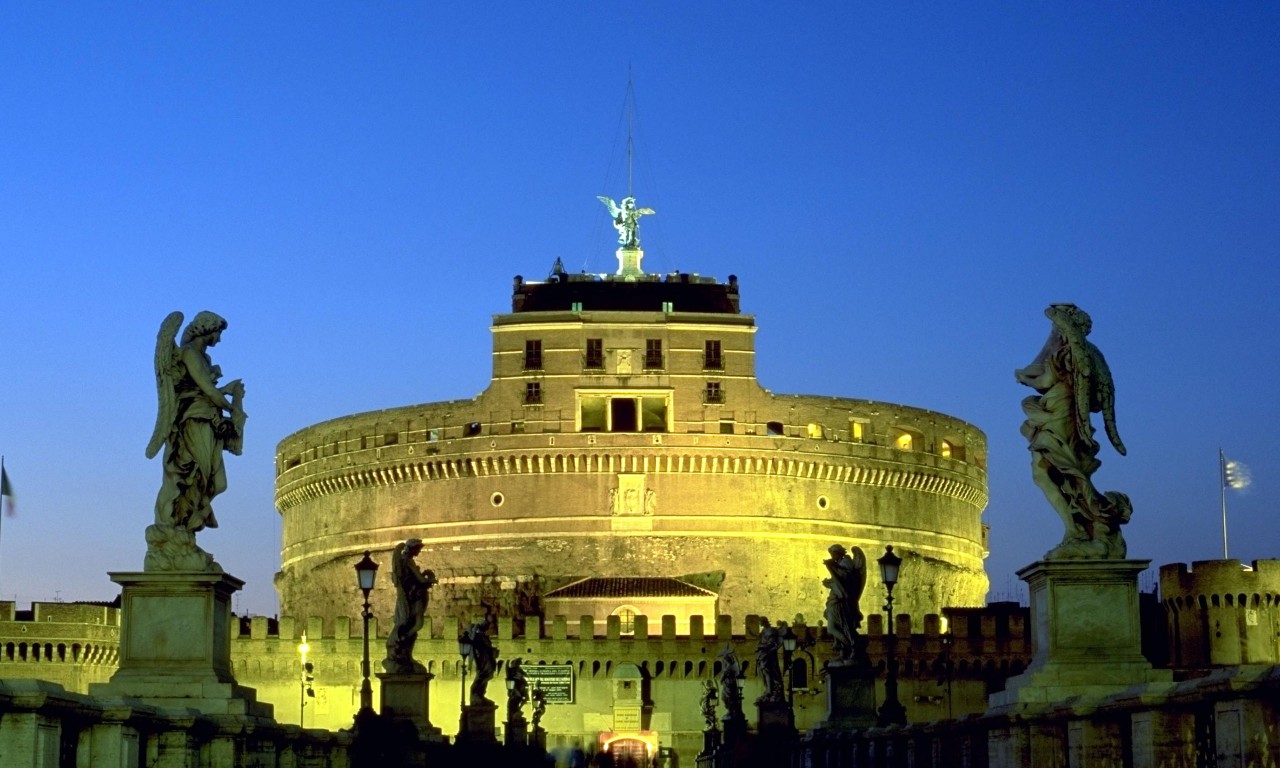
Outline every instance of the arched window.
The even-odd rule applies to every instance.
[[[912,451],[914,445],[913,436],[909,433],[903,432],[895,440],[894,445],[898,450],[907,451]]]
[[[939,446],[939,454],[944,458],[952,458],[953,451],[953,447],[951,443],[945,439],[940,441]]]
[[[618,616],[620,620],[620,633],[624,635],[630,635],[634,634],[635,617],[639,614],[634,606],[625,605],[614,610],[612,615]]]

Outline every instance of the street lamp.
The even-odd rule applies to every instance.
[[[906,716],[905,709],[899,701],[897,687],[896,636],[893,614],[893,589],[898,579],[901,558],[893,554],[893,547],[888,544],[884,555],[877,560],[888,597],[884,608],[888,616],[888,628],[886,652],[887,660],[887,670],[885,686],[885,700],[878,714],[877,725],[882,727],[893,724],[906,725]]]
[[[315,697],[311,684],[313,680],[313,665],[307,661],[307,656],[310,649],[305,632],[304,632],[297,647],[301,660],[300,693],[300,727],[305,727],[305,715],[306,699],[308,695]]]
[[[379,566],[370,556],[370,552],[366,551],[362,560],[354,566],[357,576],[358,585],[363,594],[363,646],[361,703],[359,715],[373,714],[372,699],[372,690],[370,680],[369,624],[372,614],[369,597],[374,585],[376,574]]]

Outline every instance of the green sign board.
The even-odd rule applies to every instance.
[[[569,664],[538,665],[530,664],[522,666],[528,682],[530,693],[536,688],[541,690],[545,695],[547,704],[569,704],[574,703],[574,673],[573,666]]]

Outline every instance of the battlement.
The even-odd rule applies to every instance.
[[[1208,605],[1273,605],[1280,601],[1280,559],[1255,560],[1248,568],[1237,559],[1223,560],[1194,561],[1190,567],[1182,563],[1162,565],[1160,570],[1161,601],[1172,610],[1194,607],[1197,602],[1202,609]]]
[[[677,617],[669,614],[659,617],[633,616],[629,628],[625,627],[620,616],[610,616],[602,622],[586,614],[574,620],[561,614],[545,619],[529,617],[520,622],[508,617],[497,618],[496,641],[606,641],[633,644],[646,642],[665,643],[684,641],[700,644],[713,640],[737,642],[756,639],[760,633],[761,617],[721,615],[709,626],[701,615],[690,616],[688,633],[677,633]],[[936,649],[945,641],[957,649],[977,648],[989,654],[1000,649],[1017,652],[1029,651],[1030,634],[1027,609],[1012,603],[995,603],[985,608],[955,608],[918,618],[903,614],[895,614],[894,631],[900,642]],[[256,616],[242,618],[234,624],[233,641],[296,641],[305,633],[310,643],[325,640],[355,640],[363,637],[361,619],[341,616],[329,621],[317,616],[301,621],[293,617],[272,618]],[[420,635],[422,640],[455,640],[467,626],[467,621],[457,617],[427,617]],[[887,634],[883,614],[868,615],[863,631],[871,644],[879,644]],[[792,630],[803,639],[830,642],[824,627],[793,623]],[[386,633],[375,617],[370,622],[370,638],[386,638]]]
[[[1273,664],[1280,660],[1280,646],[1275,642],[1280,630],[1280,559],[1256,560],[1248,568],[1238,560],[1194,561],[1190,568],[1184,564],[1168,564],[1160,568],[1161,601],[1168,618],[1168,644],[1171,651],[1171,665],[1177,668],[1196,669],[1244,664]]]

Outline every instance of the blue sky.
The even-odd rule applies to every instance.
[[[1029,478],[1014,369],[1032,360],[1048,332],[1045,305],[1066,300],[1087,309],[1117,382],[1118,423],[1130,456],[1105,451],[1097,485],[1131,495],[1130,555],[1166,564],[1221,556],[1217,448],[1252,466],[1254,487],[1230,498],[1233,557],[1280,557],[1274,525],[1277,412],[1277,259],[1280,255],[1280,7],[1259,3],[999,3],[931,4],[773,3],[222,3],[8,3],[0,11],[0,444],[20,505],[0,535],[0,598],[110,599],[116,591],[105,572],[139,569],[160,467],[142,456],[154,419],[154,333],[168,311],[214,309],[231,321],[214,360],[248,387],[246,452],[228,461],[231,488],[216,504],[222,528],[201,534],[201,544],[248,584],[236,603],[243,612],[274,613],[280,525],[273,507],[273,452],[278,439],[310,423],[358,411],[476,395],[488,383],[489,317],[508,308],[512,275],[541,279],[558,256],[570,270],[612,271],[614,239],[595,196],[626,190],[623,117],[628,67],[636,86],[635,194],[659,212],[643,223],[647,269],[741,277],[743,309],[757,317],[758,377],[775,392],[867,397],[940,410],[979,425],[990,437],[991,580],[996,597],[1019,592],[1013,572],[1057,543],[1061,525]]]

